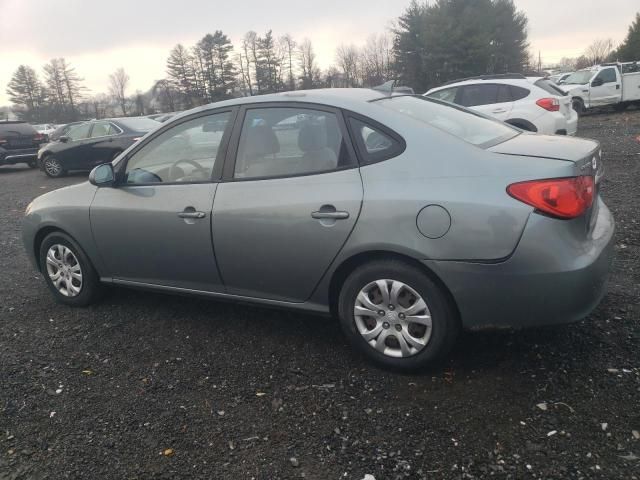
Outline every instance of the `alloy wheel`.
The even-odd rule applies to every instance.
[[[66,297],[75,297],[80,293],[83,283],[83,277],[81,267],[76,256],[71,249],[64,245],[58,244],[53,244],[47,252],[46,259],[47,272],[51,281],[60,294]]]
[[[47,158],[44,163],[44,167],[47,173],[48,173],[52,176],[55,177],[60,175],[62,171],[62,167],[58,161],[53,158]]]
[[[354,317],[356,326],[359,333],[370,346],[384,355],[397,358],[407,357],[415,355],[424,349],[429,342],[432,332],[432,323],[431,314],[427,304],[420,294],[408,285],[397,280],[381,279],[367,284],[357,295],[354,307]]]

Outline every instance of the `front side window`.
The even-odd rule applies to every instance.
[[[604,84],[608,83],[612,83],[617,81],[617,78],[616,73],[614,68],[607,68],[603,70],[597,75],[596,79],[601,79]]]
[[[384,98],[374,102],[384,108],[390,109],[458,137],[463,140],[474,145],[484,148],[503,142],[518,135],[518,131],[501,122],[495,121],[457,107],[453,105],[441,103],[424,97],[414,96],[398,96]]]
[[[70,130],[67,135],[72,141],[76,141],[88,138],[91,127],[91,123],[85,123],[87,124],[82,124],[75,127]]]
[[[434,98],[438,100],[454,103],[458,89],[458,87],[453,87],[434,92],[426,96],[430,98]]]
[[[125,171],[125,184],[180,183],[188,183],[210,181],[213,169],[224,134],[228,126],[231,113],[225,112],[196,118],[179,124],[169,129],[146,144],[129,159]]]
[[[348,154],[337,116],[333,113],[305,108],[290,108],[272,107],[247,110],[240,137],[235,165],[234,178],[279,177],[324,172],[350,166],[352,162]]]

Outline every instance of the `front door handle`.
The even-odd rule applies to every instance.
[[[206,213],[205,212],[197,211],[185,211],[178,213],[179,218],[192,219],[201,219],[206,217]]]
[[[336,211],[332,212],[328,211],[316,211],[311,213],[311,217],[315,219],[349,219],[349,213],[345,211]]]

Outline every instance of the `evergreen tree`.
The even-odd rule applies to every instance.
[[[6,92],[12,103],[18,107],[22,118],[30,122],[41,121],[41,109],[45,100],[44,93],[44,88],[39,79],[34,69],[25,65],[20,65],[13,75],[7,87]]]
[[[636,61],[640,60],[640,12],[636,14],[634,22],[630,25],[627,36],[624,41],[620,46],[617,52],[618,61]]]
[[[176,91],[183,97],[186,108],[192,108],[198,96],[194,68],[194,60],[188,49],[181,44],[177,44],[171,51],[167,60],[167,72],[168,78],[174,86]]]

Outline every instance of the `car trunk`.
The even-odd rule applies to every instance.
[[[39,147],[39,145],[45,141],[45,135],[39,133],[29,125],[24,123],[5,123],[0,125],[0,146],[6,150],[19,150]]]
[[[561,136],[551,136],[523,133],[509,140],[489,148],[489,150],[496,153],[533,160],[540,158],[550,159],[574,163],[574,176],[589,176],[594,177],[594,189],[592,206],[586,211],[584,217],[589,231],[597,214],[597,197],[599,193],[600,182],[604,174],[604,168],[601,156],[601,150],[598,142],[591,140]]]

